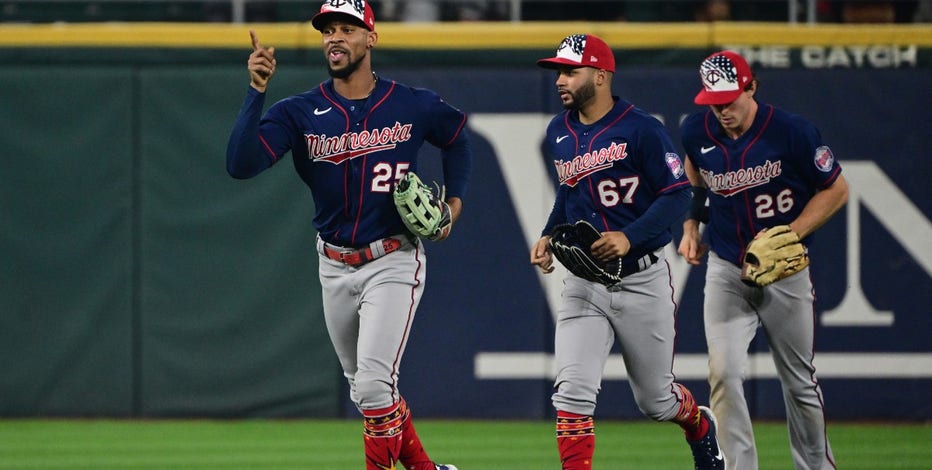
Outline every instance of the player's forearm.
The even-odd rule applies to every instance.
[[[443,202],[446,202],[450,209],[452,223],[455,224],[459,218],[462,212],[462,200],[458,197],[449,197]]]
[[[683,227],[684,237],[688,234],[699,234],[699,226],[700,222],[698,220],[691,218],[686,218],[683,223]]]
[[[812,233],[825,223],[842,207],[846,204],[848,197],[848,190],[847,183],[840,174],[833,184],[828,188],[818,192],[812,197],[798,217],[789,224],[801,239]]]

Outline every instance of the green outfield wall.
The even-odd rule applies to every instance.
[[[239,68],[80,66],[19,66],[0,77],[3,102],[0,171],[0,326],[0,358],[4,364],[0,388],[0,414],[155,416],[196,415],[337,415],[342,380],[323,325],[313,249],[314,235],[310,222],[313,209],[303,185],[288,172],[272,172],[247,183],[226,176],[222,151],[245,87]],[[287,72],[279,77],[284,88],[300,87]]]

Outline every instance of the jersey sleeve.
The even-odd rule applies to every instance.
[[[558,133],[563,119],[563,114],[557,114],[548,124],[542,144],[541,142],[540,150],[549,173],[553,178],[551,182],[556,187],[554,203],[545,226],[541,232],[541,236],[549,236],[555,226],[561,224],[568,223],[568,217],[566,211],[566,202],[569,186],[559,183],[559,177],[555,169],[554,163],[558,158],[553,136]]]
[[[557,190],[554,204],[545,226],[540,236],[549,236],[553,229],[560,224],[567,223],[566,206],[566,195],[568,191],[568,186],[560,185]]]
[[[791,155],[797,156],[798,160],[794,162],[798,167],[800,172],[808,181],[811,186],[822,189],[832,185],[841,172],[841,168],[830,147],[823,142],[819,130],[812,124],[798,117],[794,116],[793,134],[790,142],[791,148]]]
[[[686,189],[690,186],[686,176],[684,163],[665,128],[657,121],[652,125],[644,125],[638,135],[637,146],[643,175],[654,192],[655,196]]]
[[[700,139],[699,133],[702,128],[702,121],[705,113],[698,112],[689,115],[681,122],[680,129],[681,142],[684,152],[683,159],[690,159],[692,156],[699,155],[699,143]]]
[[[431,90],[414,88],[413,93],[426,107],[428,117],[427,121],[429,127],[426,136],[426,141],[439,148],[442,156],[444,181],[447,196],[464,198],[468,188],[472,167],[472,152],[466,127],[467,117],[465,113],[447,103],[437,94]]]
[[[561,159],[559,155],[559,148],[556,140],[559,135],[566,134],[567,129],[565,125],[566,112],[555,115],[547,125],[544,136],[539,148],[545,166],[550,177],[550,181],[555,187],[562,186],[557,168],[556,162]]]
[[[622,230],[628,239],[633,250],[641,249],[649,242],[669,231],[671,226],[682,218],[689,207],[691,192],[683,190],[668,192],[662,194],[656,199],[652,203],[644,213],[640,215],[637,219]]]
[[[469,184],[472,171],[472,151],[468,137],[465,128],[455,140],[448,146],[441,150],[444,180],[448,197],[452,197],[465,198]]]
[[[235,122],[228,141],[226,158],[228,173],[235,178],[245,179],[257,175],[277,162],[290,148],[289,134],[286,122],[282,117],[283,104],[278,103],[270,109],[266,116],[260,119],[265,99],[265,93],[260,93],[250,86]]]
[[[671,226],[681,218],[688,207],[690,194],[688,190],[690,186],[685,174],[685,166],[665,128],[658,122],[644,125],[639,132],[637,146],[641,163],[642,175],[654,193],[654,199],[644,212],[622,230],[630,241],[633,251],[643,250],[669,232]]]
[[[430,118],[426,135],[426,141],[439,148],[443,149],[453,144],[465,130],[467,119],[466,114],[446,102],[437,94],[429,89],[413,88],[414,98],[423,106]]]

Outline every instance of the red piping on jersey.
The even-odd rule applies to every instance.
[[[655,194],[662,194],[666,192],[671,189],[681,186],[690,184],[691,183],[687,180],[688,181],[683,181],[669,186],[661,189]]]
[[[597,140],[598,136],[606,131],[626,116],[629,111],[635,107],[631,103],[619,116],[610,123],[602,128],[601,130],[592,136],[587,152],[591,153],[593,144]],[[606,231],[610,229],[608,221],[603,208],[597,206],[601,218]],[[587,176],[586,179],[587,179],[590,195],[593,201],[597,200],[595,193],[591,176]]]
[[[356,237],[361,218],[363,208],[366,183],[367,179],[365,174],[365,170],[367,166],[367,157],[364,157],[361,166],[363,173],[360,182],[357,211],[354,222],[353,231],[350,238],[351,244],[355,245],[356,241]],[[362,125],[363,129],[368,128],[368,120],[375,109],[385,102],[394,89],[396,82],[392,81],[389,89],[383,97],[374,105],[370,108],[365,117]],[[349,128],[349,120],[347,115],[347,132]]]
[[[273,162],[275,162],[279,160],[279,156],[275,154],[275,153],[267,142],[260,133],[259,133],[258,137],[261,143],[272,158]]]
[[[349,163],[345,163],[344,166],[344,216],[349,217],[349,194],[348,187],[350,175],[349,168]]]
[[[747,145],[741,155],[740,160],[740,164],[743,168],[746,163],[746,156],[750,149],[759,139],[768,126],[774,111],[773,105],[768,105],[769,111],[766,118],[759,131]],[[756,234],[752,206],[750,199],[750,196],[746,190],[744,195],[746,214],[750,230],[752,234]],[[742,242],[742,247],[746,246],[746,243]],[[742,259],[744,253],[742,248]]]
[[[443,147],[446,148],[456,140],[458,136],[461,132],[466,122],[467,118],[465,114],[463,114],[463,117],[460,124],[449,141],[445,143]]]
[[[327,100],[337,109],[343,114],[346,124],[344,131],[344,133],[348,132],[351,127],[351,125],[348,113],[340,103],[329,95],[322,82],[318,87],[322,95]],[[349,217],[350,213],[348,212],[350,207],[349,198],[349,189],[348,182],[350,174],[349,173],[349,166],[348,164],[344,166],[344,216]],[[350,243],[355,243],[355,229]]]
[[[832,174],[820,188],[821,189],[825,189],[833,185],[841,171],[841,167],[840,166],[836,166],[836,167]]]
[[[574,149],[578,147],[578,136],[573,130],[569,123],[569,118],[570,114],[571,113],[567,112],[564,115],[564,124],[566,128],[574,138],[575,142]]]
[[[366,128],[368,124],[368,119],[370,115],[371,117],[372,112],[388,99],[388,98],[392,93],[395,87],[396,83],[395,81],[392,81],[389,89],[383,97],[374,105],[370,109],[365,118],[363,122],[363,128]]]
[[[351,244],[355,245],[356,241],[356,237],[361,217],[365,191],[366,179],[364,175],[360,180],[359,194],[357,212],[351,237]],[[361,167],[365,173],[367,161],[367,156],[363,158]]]
[[[347,112],[338,101],[334,99],[328,95],[323,83],[319,85],[319,89],[322,95],[343,114],[346,122],[346,127],[344,133],[349,131],[351,126],[349,117]]]
[[[725,171],[731,171],[730,162],[730,155],[726,148],[713,134],[709,125],[710,117],[714,114],[709,110],[704,117],[704,125],[707,137],[715,143],[724,153],[726,160],[726,164]],[[769,109],[768,115],[757,134],[747,145],[741,155],[739,164],[744,165],[746,155],[750,149],[760,138],[764,131],[768,126],[774,111],[773,105],[767,105]],[[744,196],[746,201],[745,205],[748,211],[747,216],[751,232],[755,234],[753,219],[750,210],[751,205],[748,199],[749,195],[745,193]],[[740,226],[736,221],[735,225],[736,237],[739,243],[743,247],[748,243],[744,241],[740,231]],[[744,247],[739,257],[743,258],[744,254]]]
[[[708,111],[704,117],[704,127],[707,137],[721,149],[725,157],[725,172],[730,171],[730,155],[727,149],[713,134],[709,125],[710,117],[714,116],[713,111]],[[735,227],[736,235],[739,240],[741,239],[740,231],[736,222]]]

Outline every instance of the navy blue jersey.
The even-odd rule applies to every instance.
[[[602,231],[624,231],[633,244],[626,258],[637,258],[670,242],[672,238],[668,224],[683,215],[688,203],[688,197],[675,203],[676,213],[664,214],[664,220],[642,240],[626,232],[662,195],[688,190],[689,185],[682,162],[667,131],[658,120],[626,101],[616,98],[613,109],[596,123],[587,126],[578,120],[578,112],[567,110],[553,118],[547,127],[544,154],[554,162],[560,183],[555,204],[543,234],[549,234],[554,225],[586,220]]]
[[[395,184],[409,171],[417,171],[417,154],[423,143],[428,142],[442,150],[444,181],[447,197],[464,197],[467,188],[472,159],[465,130],[466,114],[444,102],[434,91],[408,86],[379,77],[372,95],[363,100],[347,100],[336,93],[331,79],[307,92],[287,98],[274,104],[259,121],[265,95],[250,88],[231,135],[228,150],[228,170],[236,177],[251,177],[278,162],[285,153],[291,152],[295,170],[311,190],[316,212],[313,221],[322,239],[336,245],[358,247],[379,239],[406,231],[394,205],[392,194]]]
[[[759,104],[758,111],[750,128],[736,140],[726,136],[714,114],[709,110],[698,112],[686,117],[681,126],[682,142],[688,157],[699,172],[709,191],[710,218],[707,229],[710,248],[721,257],[740,267],[744,248],[761,229],[790,223],[795,220],[817,191],[831,186],[841,173],[841,168],[815,126],[802,118],[766,104]],[[802,241],[807,245],[811,242],[811,235]]]

